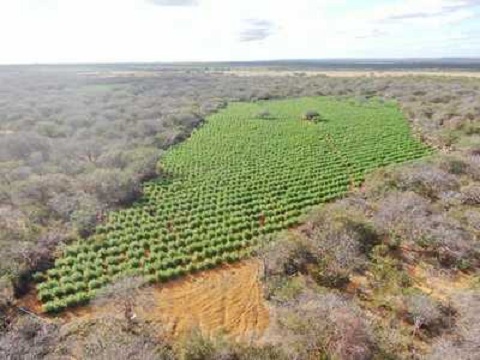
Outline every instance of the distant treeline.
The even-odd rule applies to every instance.
[[[51,65],[14,65],[0,66],[0,72],[11,72],[15,73],[28,71],[59,72],[82,72],[105,71],[155,71],[189,70],[208,69],[267,68],[282,70],[346,70],[369,71],[394,71],[398,70],[419,71],[431,70],[454,71],[480,71],[480,58],[466,58],[396,59],[373,59],[302,59],[280,60],[250,61],[216,62],[183,62],[169,63],[159,62],[147,63],[95,64]]]

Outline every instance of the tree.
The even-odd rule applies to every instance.
[[[136,199],[140,194],[140,188],[138,180],[134,178],[133,174],[116,169],[96,169],[95,171],[85,177],[85,182],[88,188],[86,192],[95,194],[96,197],[103,203],[115,206],[129,203]]]
[[[320,113],[314,110],[308,110],[306,111],[305,111],[302,118],[304,119],[302,120],[314,121],[314,122],[322,120],[321,119]]]
[[[123,314],[123,318],[125,321],[127,330],[132,329],[135,323],[136,316],[135,311],[136,306],[145,307],[153,306],[153,297],[152,295],[145,286],[145,280],[141,277],[127,277],[121,279],[114,283],[108,285],[104,288],[99,290],[96,297],[93,301],[93,304],[97,306],[103,306],[107,305],[113,307],[115,311]]]

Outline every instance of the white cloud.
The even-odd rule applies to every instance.
[[[253,19],[244,20],[246,24],[245,27],[241,32],[240,35],[240,41],[248,42],[253,41],[260,41],[265,39],[272,35],[274,30],[274,25],[272,22],[265,20]]]
[[[452,52],[452,42],[441,41],[458,34],[457,39],[461,37],[462,24],[478,15],[478,1],[432,0],[419,0],[389,1],[371,0],[362,5],[356,0],[281,0],[65,0],[0,0],[0,63],[150,61],[241,60],[295,58],[374,57],[459,56],[476,52],[480,57],[480,45],[471,41],[457,40],[470,45],[458,46],[458,52]]]

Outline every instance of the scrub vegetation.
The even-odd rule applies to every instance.
[[[407,123],[395,104],[373,100],[361,103],[327,98],[303,98],[290,100],[235,103],[206,119],[206,123],[185,142],[166,152],[161,162],[162,172],[169,175],[166,179],[146,183],[143,190],[144,195],[132,208],[110,213],[107,220],[96,228],[96,234],[84,242],[66,247],[62,256],[55,261],[55,267],[44,273],[36,273],[38,295],[48,312],[57,311],[72,305],[83,304],[105,285],[125,275],[144,275],[149,282],[162,282],[228,262],[234,262],[249,255],[258,238],[295,226],[305,209],[339,197],[363,181],[365,174],[378,167],[414,159],[430,153],[429,149],[411,137]],[[302,121],[304,108],[316,108],[323,113],[326,119],[322,124]],[[272,120],[256,119],[255,115],[261,107],[268,107],[272,114]]]
[[[75,357],[133,359],[290,359],[335,358],[344,359],[479,358],[478,345],[480,198],[480,84],[478,79],[418,76],[338,78],[319,76],[265,76],[243,77],[204,71],[198,67],[148,70],[153,76],[129,76],[92,74],[88,68],[5,68],[0,73],[0,357],[10,359]],[[235,344],[221,337],[215,339],[195,330],[183,340],[171,341],[129,311],[123,318],[88,319],[64,324],[60,318],[26,315],[22,295],[35,293],[35,280],[46,310],[59,310],[115,288],[117,277],[158,282],[238,259],[254,252],[262,265],[262,282],[272,321],[260,344]]]

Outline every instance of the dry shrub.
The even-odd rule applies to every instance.
[[[447,209],[450,208],[462,205],[463,201],[463,197],[461,192],[455,191],[446,191],[448,192],[443,192],[439,194],[439,203]]]
[[[352,272],[361,270],[365,265],[367,256],[374,245],[378,243],[378,238],[372,227],[359,213],[348,208],[345,204],[328,206],[312,214],[307,222],[301,229],[300,234],[284,236],[265,254],[265,266],[267,275],[284,275],[291,276],[298,273],[311,274],[322,286],[340,287],[347,283]]]
[[[468,210],[464,212],[463,216],[466,223],[476,231],[479,232],[480,230],[480,212],[478,211],[472,210]]]
[[[473,149],[469,151],[468,151],[464,158],[468,165],[468,167],[466,171],[466,175],[470,177],[472,180],[476,181],[480,181],[480,149]]]
[[[264,247],[257,251],[257,256],[263,261],[263,285],[264,295],[266,299],[277,302],[283,302],[285,297],[289,298],[296,295],[298,284],[290,282],[299,274],[308,274],[308,266],[317,264],[318,259],[314,253],[312,245],[308,240],[301,236],[295,235],[288,233],[281,233],[275,242],[267,243]]]
[[[13,320],[13,307],[12,307],[14,299],[14,290],[12,286],[10,281],[6,278],[0,278],[0,334],[5,331],[9,328],[10,324]]]
[[[264,266],[264,273],[265,277],[278,276],[291,276],[300,273],[306,273],[308,265],[316,263],[317,259],[313,251],[314,250],[311,243],[306,240],[305,238],[287,233],[281,233],[274,243],[270,243],[260,250],[258,255],[263,260]]]
[[[473,184],[468,186],[461,189],[462,199],[464,204],[469,205],[480,205],[480,185],[477,184]]]
[[[461,176],[465,176],[470,178],[475,181],[480,181],[480,149],[471,149],[456,153],[454,156],[444,157],[439,161],[439,167],[443,170],[453,175]]]
[[[424,251],[418,253],[418,256],[422,255],[435,260],[444,267],[466,269],[475,267],[479,260],[480,248],[474,236],[458,221],[442,213],[437,213],[428,200],[411,192],[404,193],[392,193],[383,200],[379,202],[377,210],[373,216],[374,223],[389,239],[391,245],[397,245],[403,241],[419,247]]]
[[[365,255],[362,251],[362,245],[358,240],[357,231],[338,224],[334,222],[324,224],[326,225],[316,229],[312,235],[312,239],[315,243],[316,252],[318,259],[318,269],[315,273],[316,280],[323,286],[336,287],[340,287],[348,283],[350,274],[363,268],[366,261]]]
[[[456,156],[454,157],[445,157],[440,160],[439,167],[443,170],[451,174],[456,175],[462,175],[467,174],[469,167],[469,165],[467,161],[463,158]]]
[[[480,163],[480,147],[475,147],[477,148],[473,148],[468,151],[468,158],[470,162],[479,165]]]
[[[33,273],[46,270],[53,265],[54,253],[55,249],[62,244],[72,240],[61,231],[54,230],[38,237],[35,243],[22,243],[13,248],[11,256],[17,262],[18,270],[13,282],[16,297],[24,295],[29,289]]]
[[[88,343],[84,348],[84,359],[112,360],[110,359],[121,360],[149,360],[153,359],[164,360],[175,360],[174,352],[166,349],[160,351],[156,341],[146,336],[139,335],[135,337],[122,339],[115,337],[110,339],[100,338],[97,336],[89,336]]]
[[[37,359],[44,358],[53,349],[56,344],[58,335],[58,329],[56,326],[31,317],[22,316],[18,318],[5,335],[0,338],[0,358],[5,359]]]
[[[445,360],[449,359],[462,360],[476,360],[476,358],[470,356],[460,347],[458,342],[444,339],[445,338],[441,338],[437,341],[436,341],[432,347],[432,351],[426,358],[429,360]]]
[[[457,221],[443,214],[439,214],[428,218],[423,226],[425,234],[423,239],[421,245],[436,256],[440,264],[444,267],[466,269],[475,268],[478,264],[480,260],[480,245],[473,235]]]
[[[124,330],[122,320],[116,319],[112,317],[102,317],[104,318],[82,321],[77,321],[64,326],[57,340],[57,347],[49,359],[69,358],[100,360],[148,360],[152,359],[165,360],[172,360],[176,359],[173,349],[166,343],[158,329],[143,323],[139,323],[135,331]]]
[[[235,343],[228,341],[222,337],[204,337],[199,330],[195,329],[191,333],[186,335],[177,345],[177,350],[178,358],[182,360],[255,360],[259,359],[272,360],[287,360],[286,355],[282,352],[281,348],[270,345],[256,346],[239,343]]]
[[[379,242],[378,235],[375,231],[372,224],[365,218],[365,212],[368,207],[367,203],[359,199],[349,201],[345,200],[337,204],[331,204],[315,212],[312,212],[302,231],[306,236],[312,238],[317,243],[323,242],[323,238],[330,237],[334,237],[337,235],[345,235],[355,242],[358,244],[358,250],[367,255],[373,247]]]
[[[305,295],[293,306],[280,309],[279,318],[281,329],[285,332],[284,345],[289,351],[294,353],[299,359],[322,358],[354,359],[358,360],[371,358],[374,351],[374,342],[372,338],[370,326],[365,320],[361,310],[353,304],[337,295],[331,293],[322,295],[310,293]]]
[[[422,226],[426,217],[431,214],[431,205],[428,200],[412,192],[395,192],[390,194],[378,203],[377,210],[373,216],[374,225],[385,234],[389,234],[394,237],[399,237],[408,240],[416,239],[421,236]]]
[[[476,355],[480,358],[480,292],[476,289],[475,289],[462,292],[455,295],[453,299],[453,303],[458,313],[457,325],[460,330],[466,347],[476,351]]]
[[[455,294],[452,299],[453,305],[457,312],[456,325],[453,336],[442,336],[438,341],[433,344],[432,351],[428,358],[432,360],[458,359],[459,360],[475,360],[480,358],[480,292],[477,290],[468,290]]]
[[[406,316],[408,321],[413,325],[415,334],[421,329],[425,329],[432,334],[438,334],[441,329],[445,327],[444,314],[441,310],[440,304],[436,302],[430,297],[424,294],[412,294],[414,295],[405,296],[404,301],[406,308]]]
[[[398,188],[404,191],[411,190],[423,196],[434,199],[438,198],[438,195],[443,192],[457,190],[460,186],[457,177],[432,164],[420,164],[409,168],[403,169],[397,173],[396,184]]]
[[[101,307],[107,305],[112,308],[114,313],[122,314],[127,329],[132,329],[135,324],[136,315],[135,311],[137,307],[142,307],[144,308],[153,307],[155,303],[150,289],[146,287],[146,280],[139,276],[120,278],[114,283],[108,285],[98,291],[92,302],[93,305]]]

